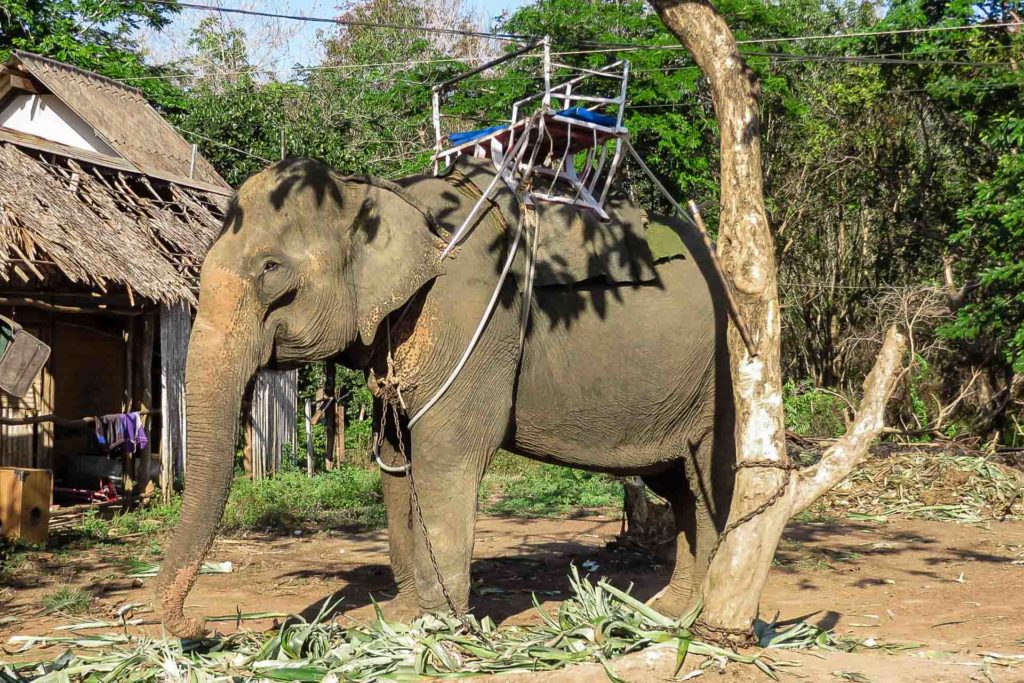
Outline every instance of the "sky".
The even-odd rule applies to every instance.
[[[279,78],[288,78],[288,67],[298,64],[308,65],[318,63],[320,58],[316,39],[317,31],[329,28],[327,24],[284,20],[268,20],[224,13],[223,19],[244,30],[249,38],[250,59],[257,65],[277,72]],[[183,54],[191,29],[211,13],[205,11],[183,9],[171,26],[158,33],[144,32],[140,39],[149,52],[149,61],[157,64],[176,60]],[[306,16],[329,17],[337,14],[336,6],[343,4],[345,0],[213,0],[210,4],[217,4],[225,8],[238,7],[253,10]],[[481,16],[485,27],[490,28],[494,19],[506,10],[511,11],[525,4],[528,0],[466,0],[470,7],[475,7]]]

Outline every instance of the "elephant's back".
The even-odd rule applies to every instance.
[[[540,288],[524,354],[515,409],[515,450],[524,454],[585,467],[610,470],[656,468],[680,456],[680,444],[698,441],[710,432],[713,423],[716,370],[723,360],[726,312],[713,280],[707,278],[707,259],[690,253],[657,263],[657,281],[638,285],[607,285],[597,281],[574,286]]]

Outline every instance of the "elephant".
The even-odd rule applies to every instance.
[[[490,460],[499,448],[540,461],[616,475],[638,475],[671,505],[677,526],[676,561],[669,583],[651,602],[665,614],[680,615],[696,603],[712,549],[724,524],[732,492],[734,425],[726,332],[727,314],[724,286],[701,234],[679,220],[651,215],[646,223],[669,226],[685,248],[675,257],[649,261],[645,282],[593,277],[594,250],[537,262],[538,280],[530,298],[523,297],[527,247],[514,254],[514,274],[496,287],[519,210],[508,199],[489,201],[447,260],[438,257],[481,195],[463,173],[409,176],[393,182],[370,176],[342,176],[322,161],[288,158],[258,173],[242,184],[228,205],[223,228],[201,265],[199,307],[189,342],[185,383],[188,463],[180,519],[167,545],[157,584],[157,608],[168,631],[184,638],[205,634],[202,620],[185,615],[183,605],[215,536],[232,480],[238,419],[246,387],[261,367],[287,368],[327,359],[364,372],[375,398],[373,422],[380,433],[379,460],[387,465],[412,463],[410,472],[390,466],[382,474],[390,559],[398,594],[383,606],[388,617],[403,619],[434,610],[467,609],[479,485]],[[468,344],[494,292],[499,299],[465,365],[446,391],[410,430],[407,416],[433,400]],[[578,210],[564,206],[541,215],[538,224],[556,247],[570,228],[557,218]],[[574,228],[588,245],[600,238],[601,222],[589,216]],[[574,260],[586,271],[580,277],[559,279],[558,267]],[[611,271],[625,258],[609,240],[604,262]],[[618,199],[624,210],[639,211],[627,198]],[[523,306],[530,306],[525,330]]]

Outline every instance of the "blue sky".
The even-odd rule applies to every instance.
[[[276,22],[276,26],[268,28],[265,20],[225,14],[225,19],[246,31],[250,38],[250,57],[261,66],[280,70],[296,64],[310,65],[319,61],[316,32],[325,28],[325,24],[318,23],[287,21]],[[180,57],[191,29],[209,13],[204,11],[183,9],[170,27],[159,34],[145,32],[141,38],[150,51],[150,60],[157,63],[175,60]],[[344,0],[220,0],[214,3],[226,8],[243,7],[247,9],[308,16],[329,17],[337,15],[337,5],[344,4]],[[513,10],[525,4],[528,0],[466,0],[468,5],[477,9],[485,19],[485,24],[488,29],[493,19],[506,10]],[[284,72],[279,72],[279,76],[287,76]]]

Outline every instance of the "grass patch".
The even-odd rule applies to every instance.
[[[621,506],[623,498],[622,483],[609,476],[553,465],[540,463],[502,452],[495,457],[482,489],[482,509],[487,513],[509,516],[551,517],[577,512],[582,509]]]
[[[349,466],[310,477],[303,472],[293,469],[286,469],[269,479],[254,481],[244,477],[237,478],[232,486],[222,523],[223,528],[230,531],[253,530],[286,530],[295,528],[307,521],[329,520],[364,527],[376,527],[382,524],[384,517],[379,471]]]
[[[92,599],[90,595],[81,589],[66,585],[50,593],[44,595],[40,602],[48,614],[56,612],[71,615],[80,615],[86,613],[89,609]]]
[[[311,478],[303,471],[289,466],[271,478],[254,481],[245,476],[238,476],[232,484],[221,526],[228,533],[250,531],[290,531],[309,523],[324,527],[380,528],[385,521],[379,470],[349,465],[336,470],[320,473]],[[557,516],[589,508],[620,507],[623,495],[621,484],[609,476],[540,463],[502,452],[495,458],[481,487],[481,509],[488,513],[509,516]],[[181,507],[181,496],[176,496],[167,504],[155,501],[141,508],[106,517],[94,510],[88,511],[80,524],[61,535],[51,546],[83,549],[98,544],[118,543],[122,537],[145,536],[154,541],[177,523]],[[9,561],[0,554],[0,577]]]

